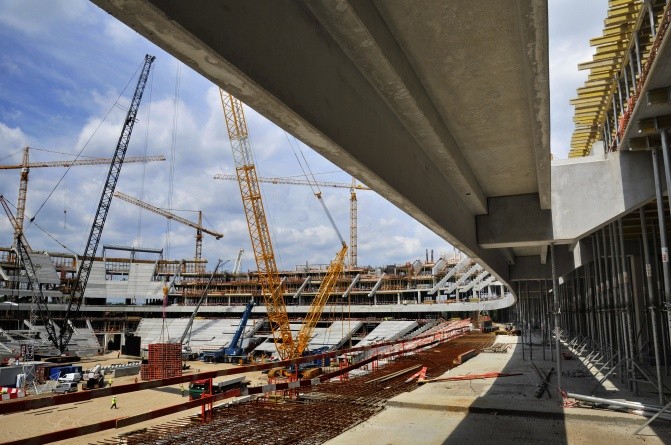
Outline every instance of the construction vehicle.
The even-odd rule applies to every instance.
[[[200,260],[202,256],[202,244],[203,232],[214,236],[217,240],[221,239],[224,235],[220,233],[208,229],[202,226],[202,212],[198,210],[198,222],[195,223],[172,213],[166,210],[159,208],[135,198],[117,191],[113,195],[125,201],[136,205],[142,208],[163,216],[168,219],[176,221],[188,226],[196,229],[196,238],[195,259]]]
[[[343,269],[347,246],[338,232],[342,246],[328,270],[304,320],[296,339],[292,336],[284,295],[283,283],[280,279],[276,263],[252,153],[244,111],[241,102],[236,98],[220,89],[220,95],[229,137],[232,149],[234,162],[253,251],[261,284],[264,301],[276,349],[282,359],[300,358],[306,349],[328,298],[334,288],[338,278]],[[331,224],[336,227],[321,198],[321,194],[317,194]]]
[[[262,183],[278,184],[287,185],[328,187],[333,188],[345,188],[350,190],[350,233],[349,256],[349,266],[353,268],[357,266],[358,224],[357,222],[358,204],[356,191],[370,191],[371,189],[361,184],[357,184],[355,178],[352,178],[351,184],[337,182],[308,180],[292,178],[274,178],[258,177],[258,181]],[[213,179],[233,181],[237,180],[236,175],[222,174],[215,174]]]
[[[105,386],[105,374],[100,365],[96,365],[87,372],[83,373],[82,378],[82,389],[94,389],[101,388]]]
[[[224,349],[225,355],[228,357],[239,357],[243,355],[243,350],[242,346],[243,334],[245,328],[252,310],[255,304],[253,300],[248,302],[240,320],[239,325],[233,337],[229,346]]]
[[[94,219],[74,285],[70,289],[67,309],[59,333],[56,332],[55,325],[50,318],[49,311],[32,261],[30,257],[30,249],[23,233],[21,226],[11,213],[4,199],[0,200],[15,230],[15,248],[28,276],[30,285],[34,292],[31,307],[31,323],[33,323],[35,309],[37,310],[48,334],[49,340],[62,353],[67,350],[67,346],[75,329],[70,320],[79,313],[87,283],[90,275],[104,225],[111,203],[112,196],[121,170],[130,139],[142,96],[147,82],[150,69],[155,57],[146,54],[137,84],[115,151]],[[25,193],[23,197],[25,203]]]
[[[69,320],[72,316],[77,314],[84,300],[85,289],[92,269],[94,260],[115,189],[125,157],[141,100],[148,78],[151,66],[156,57],[146,54],[137,84],[117,145],[104,187],[101,196],[77,275],[74,284],[70,290],[70,296],[63,323],[57,341],[57,347],[63,352],[67,347],[73,333]]]
[[[247,362],[247,358],[242,347],[243,334],[250,315],[255,304],[253,300],[248,302],[242,315],[238,326],[228,346],[218,350],[208,351],[202,351],[200,358],[206,362],[233,362],[242,363]]]

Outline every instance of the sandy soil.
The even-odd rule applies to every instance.
[[[19,413],[0,415],[0,443],[12,440],[23,439],[50,432],[143,413],[156,409],[177,404],[189,398],[181,396],[180,385],[171,386],[139,391],[117,395],[117,409],[111,409],[111,397],[104,397],[82,402],[66,404]],[[93,443],[97,441],[111,438],[121,433],[130,431],[184,417],[197,413],[193,408],[173,415],[119,429],[109,430],[56,443],[61,444],[75,445]],[[117,358],[117,352],[78,362],[86,370],[98,364],[105,365],[126,363],[138,359],[124,356]],[[229,364],[209,364],[198,361],[188,362],[191,368],[185,371],[185,375],[206,371],[225,369],[237,366]],[[251,386],[267,383],[267,377],[259,371],[246,374]],[[137,375],[113,378],[113,386],[135,382]],[[222,377],[214,381],[230,379],[232,377]],[[51,397],[50,393],[37,397]]]

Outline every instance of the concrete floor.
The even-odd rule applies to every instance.
[[[632,434],[646,420],[640,416],[606,410],[561,406],[554,377],[551,398],[536,399],[538,380],[530,365],[528,346],[523,357],[519,337],[499,336],[496,341],[510,344],[509,353],[483,353],[450,371],[447,375],[463,375],[490,372],[522,372],[523,376],[503,377],[495,379],[426,383],[414,391],[402,394],[390,400],[386,408],[377,415],[331,440],[326,444],[417,444],[422,445],[476,443],[490,443],[498,445],[547,444],[671,444],[671,423],[657,422],[637,437]],[[42,433],[140,413],[181,401],[177,386],[118,395],[119,410],[109,410],[110,400],[104,398],[82,403],[61,405],[52,410],[39,410],[0,416],[0,443],[8,440],[26,438]],[[572,393],[590,394],[598,378],[583,372],[584,377],[576,377],[587,369],[579,359],[562,360],[563,370],[569,374],[563,377],[562,386]],[[110,430],[57,443],[72,445],[86,444],[109,439],[121,433],[186,417],[196,411],[191,410],[117,430]],[[626,390],[621,390],[619,381],[605,383],[597,391],[596,396],[655,403],[655,394],[647,391],[637,398]],[[544,360],[541,346],[534,346],[533,362],[546,371],[556,366],[547,349]],[[259,373],[248,377],[257,385],[266,377]],[[115,384],[133,381],[133,376],[113,380]],[[435,377],[428,366],[428,377]],[[212,366],[194,362],[195,366]]]
[[[531,367],[528,346],[523,360],[519,337],[499,336],[497,342],[511,343],[508,354],[483,353],[445,374],[451,376],[492,372],[522,372],[523,376],[503,377],[495,379],[427,383],[414,391],[402,394],[390,400],[386,410],[326,443],[330,445],[367,444],[406,444],[427,445],[472,443],[515,444],[601,444],[608,445],[641,443],[652,444],[671,443],[671,424],[661,421],[644,430],[639,437],[632,434],[646,419],[636,415],[598,409],[562,406],[556,385],[556,374],[552,381],[552,398],[537,399],[535,395],[539,380]],[[567,374],[586,369],[581,361],[576,358],[562,361],[562,386],[572,393],[589,394],[598,380],[591,375],[584,377],[571,377]],[[631,400],[642,400],[608,382],[597,391],[597,396]],[[541,346],[535,346],[532,361],[547,372],[556,365],[547,349],[544,361]],[[645,401],[654,403],[654,394],[645,393]]]

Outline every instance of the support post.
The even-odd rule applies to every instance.
[[[658,390],[659,403],[663,404],[662,380],[660,360],[657,330],[657,316],[655,312],[656,303],[653,288],[652,267],[650,263],[646,217],[644,209],[640,207],[639,212],[642,234],[643,251],[645,266],[645,272],[647,284],[648,302],[648,308],[650,312],[650,318],[652,330],[652,334]]]
[[[550,246],[553,290],[554,308],[555,337],[557,364],[557,385],[560,390],[562,389],[561,382],[562,371],[561,364],[561,354],[560,333],[559,318],[561,310],[559,306],[558,285],[556,273],[555,256],[555,244],[551,242]]]

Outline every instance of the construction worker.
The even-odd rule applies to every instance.
[[[113,396],[112,400],[112,404],[110,409],[115,408],[113,409],[117,409],[117,401],[116,396]]]
[[[183,385],[184,384],[180,384],[180,386],[181,396],[184,397],[185,389]]]
[[[109,379],[108,385],[111,387],[113,382],[113,380],[111,376]]]

